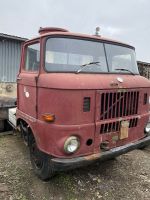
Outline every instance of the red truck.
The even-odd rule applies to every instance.
[[[90,164],[96,161],[101,161],[115,157],[138,148],[143,148],[150,144],[150,123],[149,119],[150,91],[150,81],[139,75],[138,69],[135,57],[135,50],[132,46],[96,35],[88,35],[72,33],[64,29],[56,28],[40,28],[38,37],[27,41],[23,44],[22,49],[20,69],[17,79],[17,105],[16,114],[14,109],[9,109],[9,119],[10,123],[19,128],[24,139],[30,149],[31,161],[36,174],[43,180],[45,180],[53,176],[56,172],[71,169]]]

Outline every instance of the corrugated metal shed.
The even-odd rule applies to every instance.
[[[22,38],[15,36],[5,34],[1,33],[0,34],[0,82],[16,82],[16,75],[17,75],[20,63],[21,43],[28,39],[25,38]]]

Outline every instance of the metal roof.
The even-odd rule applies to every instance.
[[[15,40],[22,42],[26,41],[27,39],[28,38],[24,38],[16,36],[6,34],[2,33],[0,33],[0,38],[8,39]]]
[[[150,66],[150,63],[141,61],[137,61],[137,63],[143,65]]]

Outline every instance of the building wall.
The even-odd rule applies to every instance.
[[[140,75],[145,77],[149,79],[150,79],[150,63],[148,63],[137,61],[139,62],[137,62],[140,74]]]
[[[13,40],[5,39],[1,39],[0,42],[0,82],[16,82],[16,76],[18,72],[20,63],[21,46],[21,42]]]

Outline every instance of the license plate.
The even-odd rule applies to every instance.
[[[128,138],[129,125],[129,121],[123,121],[121,122],[120,135],[120,139],[123,139]]]

